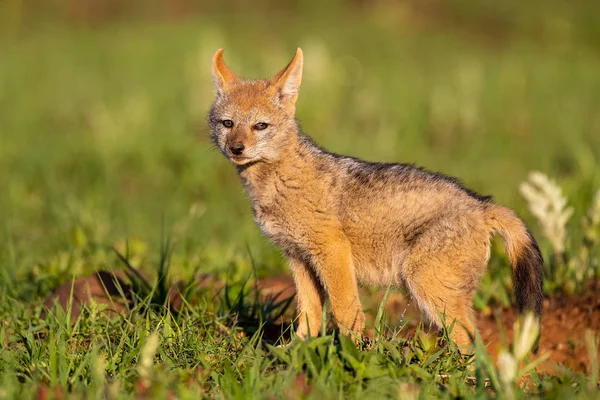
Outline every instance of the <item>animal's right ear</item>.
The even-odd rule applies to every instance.
[[[234,84],[239,82],[240,80],[229,68],[226,64],[223,59],[223,48],[216,51],[213,57],[212,69],[212,73],[217,92],[221,92],[225,91]]]

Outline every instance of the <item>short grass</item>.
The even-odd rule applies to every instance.
[[[252,398],[283,397],[449,397],[524,396],[522,390],[498,377],[499,370],[481,354],[479,364],[465,365],[451,346],[429,344],[425,339],[407,343],[400,339],[375,341],[355,348],[346,340],[329,336],[276,349],[261,340],[260,313],[254,315],[255,334],[249,335],[234,317],[241,311],[221,297],[185,307],[179,314],[141,304],[124,317],[110,321],[92,308],[71,328],[66,314],[40,321],[41,302],[60,284],[98,269],[114,269],[121,265],[111,248],[128,242],[132,263],[151,272],[159,262],[162,230],[173,240],[169,279],[190,281],[197,272],[219,273],[237,287],[251,275],[264,276],[286,268],[280,253],[259,234],[234,170],[210,144],[204,118],[213,96],[209,69],[212,53],[221,46],[231,67],[245,77],[264,77],[282,68],[299,45],[305,51],[305,75],[297,113],[305,131],[330,150],[373,160],[412,162],[462,178],[468,186],[518,210],[541,239],[540,232],[517,188],[531,170],[540,170],[557,179],[576,211],[568,228],[570,242],[579,243],[584,235],[579,223],[600,187],[600,52],[593,7],[524,11],[497,41],[479,17],[445,10],[454,20],[389,4],[352,12],[334,7],[315,16],[317,5],[310,3],[294,17],[289,13],[218,14],[168,22],[114,23],[96,30],[50,24],[4,36],[0,42],[0,370],[0,397],[29,398],[39,394],[71,394],[75,397],[133,397],[139,392],[149,396]],[[511,300],[508,267],[500,246],[496,247],[478,299],[478,307]],[[534,381],[532,392],[544,397],[593,397],[591,377],[565,372],[563,376]],[[545,256],[551,256],[550,244],[540,240]],[[243,308],[252,306],[253,298],[241,296]]]

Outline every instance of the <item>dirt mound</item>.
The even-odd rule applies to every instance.
[[[133,293],[131,286],[125,283],[124,279],[125,274],[105,271],[100,271],[89,276],[80,277],[72,281],[66,282],[55,290],[55,292],[45,300],[44,305],[45,309],[42,314],[42,318],[46,318],[48,313],[52,310],[55,303],[59,305],[65,312],[71,309],[70,319],[72,324],[77,321],[84,305],[88,305],[93,302],[104,306],[103,311],[110,314],[115,314],[124,313],[131,301]]]

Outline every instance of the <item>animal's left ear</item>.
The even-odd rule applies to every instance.
[[[212,71],[214,82],[218,92],[221,92],[228,89],[232,85],[239,82],[240,80],[229,68],[226,64],[223,59],[223,49],[219,49],[213,56]]]
[[[289,98],[293,102],[295,102],[298,95],[302,77],[303,63],[303,55],[302,50],[298,47],[296,54],[288,65],[280,72],[271,78],[271,84],[279,90],[281,95]]]

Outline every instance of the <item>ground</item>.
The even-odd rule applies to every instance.
[[[591,373],[590,359],[585,339],[586,332],[598,332],[600,328],[600,296],[596,296],[600,288],[600,281],[588,282],[586,293],[581,295],[559,295],[544,299],[542,315],[542,334],[539,346],[539,354],[549,354],[548,360],[539,366],[537,370],[552,374],[560,373],[561,368],[567,368],[587,374]],[[133,289],[125,283],[127,279],[121,270],[115,274],[121,277],[120,284],[132,293],[124,298],[113,282],[111,273],[105,272],[81,278],[63,285],[45,301],[45,306],[50,309],[57,300],[65,310],[71,306],[71,319],[74,323],[80,315],[82,307],[90,304],[90,300],[111,306],[109,314],[116,311],[125,314],[127,305],[133,296]],[[514,307],[493,307],[488,312],[477,312],[477,324],[483,341],[493,358],[497,357],[498,351],[513,341],[513,328],[518,315]],[[413,302],[407,301],[405,294],[393,293],[387,297],[384,309],[386,321],[390,328],[396,326],[401,327],[397,336],[405,338],[413,337],[419,324],[423,324],[419,311]],[[295,288],[292,275],[280,274],[275,276],[258,280],[248,285],[257,289],[259,300],[264,303],[275,302],[287,302],[295,297]],[[274,342],[289,340],[289,335],[281,335],[292,321],[295,314],[294,302],[283,316],[264,328],[265,334],[264,339]],[[377,291],[367,291],[363,289],[361,295],[371,328],[365,332],[365,337],[373,340],[374,332],[372,327],[378,309],[384,297],[385,292]],[[196,289],[209,290],[211,296],[218,296],[227,283],[215,276],[205,274],[198,277],[195,282]],[[184,284],[173,286],[169,292],[169,302],[176,311],[183,306],[180,295],[183,291]],[[70,303],[71,292],[75,300]],[[600,347],[595,350],[600,353]]]

